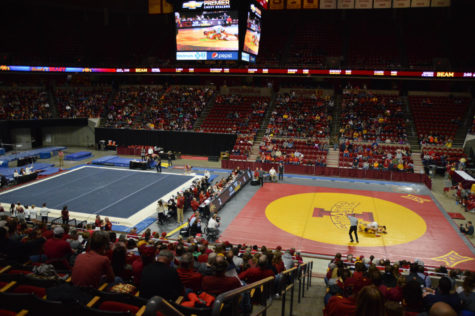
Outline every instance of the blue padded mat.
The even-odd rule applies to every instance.
[[[65,147],[48,147],[44,148],[20,152],[12,153],[14,154],[4,155],[0,156],[0,160],[3,161],[8,161],[8,162],[16,160],[20,158],[27,157],[35,156],[39,157],[42,153],[53,152],[53,154],[56,154],[59,150],[63,150],[67,148]]]
[[[45,169],[39,174],[41,175],[45,175],[43,176],[54,174],[58,172],[59,172],[60,169],[56,167],[50,167]]]
[[[46,201],[48,208],[61,209],[63,205],[67,205],[71,211],[123,218],[127,218],[154,202],[160,197],[174,190],[192,178],[191,176],[176,175],[126,170],[120,170],[96,167],[83,167],[54,177],[12,190],[0,194],[0,202],[9,203],[20,201],[24,204],[31,204],[40,205]]]
[[[87,151],[80,151],[82,152],[78,152],[66,155],[64,159],[66,160],[79,161],[87,158],[92,156],[92,153]]]
[[[21,168],[25,168],[30,166],[32,165],[25,165],[27,166],[12,168],[0,168],[0,175],[4,175],[6,177],[10,179],[13,179],[13,174],[14,170],[20,171]],[[33,166],[33,170],[48,169],[54,166],[54,164],[40,163],[34,163]]]

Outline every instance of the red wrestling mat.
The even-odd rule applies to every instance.
[[[448,212],[448,214],[452,219],[456,219],[465,220],[465,217],[461,214],[460,213],[456,213]]]
[[[295,248],[303,252],[333,256],[337,252],[348,254],[368,256],[372,254],[377,258],[387,258],[391,260],[400,260],[404,259],[412,261],[417,258],[432,266],[444,265],[458,268],[475,270],[475,258],[471,250],[465,243],[429,196],[404,193],[392,193],[372,191],[339,189],[298,185],[266,183],[255,195],[223,233],[220,240],[237,244],[241,243],[271,247]],[[359,243],[351,243],[348,233],[349,229],[349,221],[345,215],[355,213],[360,223],[376,222],[387,227],[387,233],[378,235],[359,231]]]

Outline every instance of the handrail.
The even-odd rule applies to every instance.
[[[222,309],[225,303],[232,300],[232,315],[238,315],[239,307],[238,309],[239,299],[238,295],[242,294],[246,292],[254,290],[259,289],[262,294],[264,294],[260,299],[261,310],[256,313],[253,313],[253,315],[260,315],[262,312],[265,316],[265,312],[270,305],[272,298],[272,291],[274,283],[274,277],[272,276],[261,280],[221,294],[217,296],[215,301],[212,307],[212,316],[216,316],[220,315]]]
[[[292,315],[294,299],[294,295],[295,279],[298,272],[297,267],[293,267],[283,272],[282,273],[281,279],[279,283],[279,294],[281,295],[282,299],[281,315],[285,316],[286,294],[290,289],[290,304],[289,315]]]
[[[150,298],[146,305],[145,312],[144,310],[143,316],[155,316],[157,315],[157,311],[163,313],[164,315],[171,316],[184,316],[184,314],[179,311],[172,305],[167,301],[161,297],[159,296],[152,296],[154,297]]]

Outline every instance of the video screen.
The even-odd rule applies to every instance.
[[[261,10],[251,3],[250,10],[248,13],[247,28],[244,41],[244,45],[243,49],[244,51],[257,56],[259,49],[259,45],[261,34]]]
[[[200,12],[176,12],[175,15],[177,30],[176,40],[177,44],[177,52],[188,51],[239,51],[239,38],[238,15],[237,11],[202,11]]]

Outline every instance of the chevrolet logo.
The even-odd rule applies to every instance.
[[[199,7],[202,7],[203,3],[204,2],[189,1],[188,2],[184,2],[182,7],[188,9],[193,10]]]

